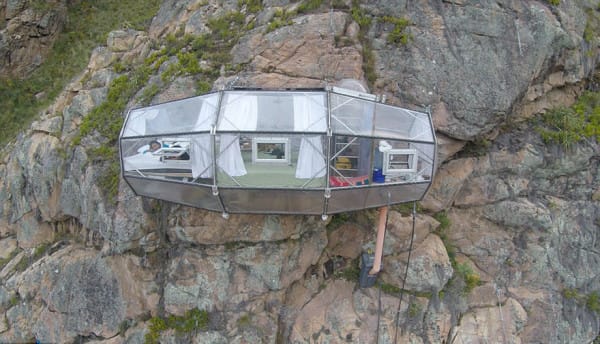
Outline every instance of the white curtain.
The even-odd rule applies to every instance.
[[[325,132],[327,128],[326,119],[326,111],[324,105],[324,95],[296,95],[293,97],[294,113],[294,131],[321,131]],[[326,173],[326,165],[325,158],[323,154],[323,146],[321,136],[312,136],[308,137],[303,137],[301,141],[296,170],[295,174],[296,178],[310,178],[323,177]]]
[[[257,98],[246,94],[228,93],[224,102],[223,114],[218,129],[222,131],[228,130],[237,131],[247,130],[251,131],[256,130],[257,122]],[[239,135],[233,134],[222,134],[220,137],[220,153],[217,160],[220,168],[230,176],[241,176],[247,174],[242,157],[239,142]]]
[[[211,178],[213,175],[211,166],[212,162],[211,142],[211,138],[209,134],[203,134],[200,136],[196,136],[192,137],[190,150],[192,173],[192,178]],[[218,99],[218,95],[216,93],[215,95],[204,99],[196,122],[193,129],[195,131],[199,131],[210,130],[214,121]]]

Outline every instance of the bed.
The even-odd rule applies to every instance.
[[[192,168],[189,151],[189,140],[185,139],[171,139],[169,140],[156,140],[163,146],[154,152],[151,152],[148,145],[142,147],[137,150],[137,154],[123,158],[124,168],[125,172],[135,173],[144,176],[154,176],[175,177],[192,178]]]

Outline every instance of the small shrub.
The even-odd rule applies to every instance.
[[[157,84],[151,84],[144,89],[140,98],[140,103],[145,106],[145,105],[149,105],[154,97],[159,93],[161,89],[160,88]]]
[[[293,24],[292,17],[297,13],[293,11],[288,11],[284,9],[277,9],[275,12],[273,17],[267,26],[266,33],[271,32],[279,28],[284,26],[288,26]]]
[[[421,312],[422,311],[422,307],[420,303],[416,302],[411,302],[408,309],[408,315],[410,318],[414,318],[418,316]]]
[[[165,320],[159,317],[154,317],[149,320],[149,328],[148,326],[149,332],[145,336],[145,344],[158,344],[161,332],[168,329]]]
[[[260,12],[263,8],[263,5],[261,0],[238,0],[238,7],[240,10],[244,7],[246,7],[247,12],[252,13],[256,13]]]
[[[411,202],[406,202],[408,203],[403,203],[396,205],[393,206],[392,209],[398,212],[403,216],[410,216],[412,215],[413,207],[413,203]],[[416,212],[419,213],[423,212],[423,208],[419,202],[417,202],[416,205]]]
[[[32,261],[36,261],[43,257],[46,253],[48,250],[50,246],[50,243],[42,243],[41,245],[36,247],[33,252],[32,257]]]
[[[322,6],[323,0],[305,0],[303,3],[298,6],[297,11],[299,13],[308,13],[317,9]]]
[[[201,310],[195,308],[185,312],[183,316],[170,315],[166,320],[160,317],[154,317],[149,320],[149,331],[145,336],[145,344],[152,344],[159,343],[160,336],[162,332],[168,329],[174,329],[178,335],[189,333],[195,330],[206,331],[208,330],[209,317],[207,311]]]
[[[23,256],[19,262],[15,265],[15,270],[19,272],[22,272],[26,270],[29,266],[29,262],[30,260],[28,256]]]
[[[446,212],[447,211],[442,211],[437,213],[433,216],[439,223],[439,227],[438,225],[437,231],[444,231],[448,229],[450,227],[451,223]]]
[[[450,261],[454,269],[456,270],[456,264],[457,266],[456,257],[456,249],[448,237],[447,229],[450,227],[451,223],[445,211],[436,213],[433,217],[441,224],[436,228],[435,232],[441,239],[445,247]]]
[[[332,0],[331,5],[333,9],[344,10],[350,9],[344,0]]]
[[[574,144],[579,142],[585,138],[594,138],[600,141],[600,93],[596,92],[585,92],[580,96],[575,104],[569,108],[561,107],[555,108],[548,111],[542,117],[542,122],[535,128],[546,143],[557,143],[568,149]]]
[[[397,45],[400,44],[405,45],[413,38],[409,33],[405,32],[406,28],[412,24],[408,19],[404,18],[398,18],[389,16],[385,16],[380,19],[381,22],[386,23],[390,23],[394,25],[393,29],[388,35],[387,39],[388,43]]]
[[[351,15],[354,21],[359,25],[362,32],[365,33],[367,32],[372,22],[372,21],[371,17],[364,12],[360,6],[360,2],[357,0],[353,0],[353,2],[351,10]]]
[[[462,155],[476,157],[481,157],[486,155],[492,143],[488,139],[482,138],[478,138],[474,140],[467,142],[461,153]]]
[[[465,283],[465,287],[464,292],[467,293],[471,292],[475,287],[481,285],[480,276],[475,272],[473,270],[470,265],[466,264],[462,264],[458,263],[460,264],[456,264],[455,272],[463,279]]]
[[[548,111],[543,118],[543,121],[546,127],[537,129],[545,143],[556,142],[567,148],[571,147],[575,143],[579,142],[583,137],[583,133],[585,126],[585,120],[583,116],[576,113],[573,109],[561,107]]]
[[[237,40],[239,38],[240,32],[245,21],[245,15],[238,11],[231,11],[222,16],[217,18],[213,18],[209,19],[207,25],[211,30],[213,39],[220,41],[229,42],[232,46]]]
[[[370,85],[374,84],[377,78],[377,75],[375,65],[375,55],[372,49],[371,45],[367,40],[362,42],[363,47],[362,51],[363,55],[363,71],[365,74],[365,76]]]
[[[594,291],[587,296],[586,301],[586,305],[588,309],[594,312],[599,313],[600,313],[600,296],[598,292]]]
[[[14,250],[7,258],[0,258],[0,270],[2,270],[18,253],[18,250]]]
[[[199,80],[196,85],[197,89],[197,94],[204,94],[210,92],[212,89],[212,84],[208,82],[203,80]]]
[[[9,306],[12,307],[16,306],[20,303],[20,299],[18,295],[13,295],[9,300]]]

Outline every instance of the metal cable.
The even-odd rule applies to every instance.
[[[400,298],[396,314],[396,327],[394,337],[394,343],[397,343],[400,314],[401,307],[405,286],[406,281],[408,273],[411,255],[414,238],[415,229],[416,225],[416,202],[413,202],[412,219],[412,228],[411,237],[407,262],[401,290],[400,291]]]

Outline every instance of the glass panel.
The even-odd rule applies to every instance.
[[[196,135],[168,136],[158,136],[142,138],[121,140],[121,152],[124,170],[126,175],[140,176],[157,179],[166,179],[194,183],[213,185],[213,166],[211,138],[209,134],[200,134]]]
[[[371,164],[374,140],[370,139],[348,136],[334,135],[332,139],[332,156],[330,160],[330,186],[335,187],[364,185],[370,183],[372,172]]]
[[[322,214],[324,199],[324,191],[286,190],[259,190],[219,189],[220,195],[228,212],[237,213],[251,212],[258,213],[289,214]]]
[[[326,171],[324,137],[316,135],[298,135],[248,134],[219,134],[217,138],[218,155],[217,160],[218,171],[217,176],[217,182],[218,186],[260,187],[267,188],[272,187],[295,188],[324,188]]]
[[[373,119],[375,108],[375,102],[364,100],[347,96],[331,93],[331,125],[333,133],[342,134],[371,136],[373,129]]]
[[[126,177],[127,180],[138,195],[159,199],[215,211],[222,211],[218,197],[213,196],[211,187],[190,184],[186,184],[175,182],[171,182],[159,180],[153,180],[134,177]]]
[[[411,183],[431,180],[433,169],[433,144],[417,144],[410,142],[387,140],[379,140],[378,148],[376,152],[374,175],[381,173],[376,179],[379,184],[383,182],[387,184],[394,183]]]
[[[195,131],[209,131],[214,123],[216,116],[216,107],[218,103],[218,93],[213,93],[208,95],[190,98],[132,110],[129,114],[123,133],[123,137],[136,136],[149,136],[161,134],[190,132]]]
[[[428,115],[427,114],[404,109],[383,104],[377,102],[375,113],[375,131],[370,135],[381,137],[387,137],[393,139],[416,140],[420,141],[433,142],[433,137]]]
[[[248,131],[281,132],[301,131],[306,132],[326,132],[326,122],[327,110],[325,106],[325,92],[302,92],[290,91],[282,92],[260,91],[226,91],[223,99],[221,115],[217,129],[221,131]]]

